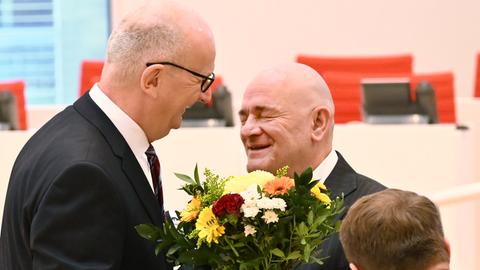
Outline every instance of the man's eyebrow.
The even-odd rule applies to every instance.
[[[254,114],[259,114],[265,111],[275,111],[275,109],[274,107],[270,107],[261,105],[259,105],[252,108],[251,111]],[[248,115],[247,110],[243,109],[242,109],[237,113],[241,116]]]

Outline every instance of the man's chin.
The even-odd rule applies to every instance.
[[[257,170],[261,170],[268,171],[272,173],[276,173],[275,172],[271,172],[270,169],[271,166],[268,165],[263,162],[257,161],[248,161],[247,164],[247,171],[250,172]]]
[[[171,125],[171,129],[179,129],[181,126],[183,118],[180,115],[179,119],[175,119]]]

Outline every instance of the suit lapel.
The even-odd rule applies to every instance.
[[[87,93],[74,103],[74,108],[88,121],[96,127],[102,134],[110,145],[115,156],[121,159],[122,163],[122,168],[129,181],[143,205],[153,224],[158,225],[162,225],[162,210],[159,205],[138,162],[130,148],[121,134],[118,130],[104,113],[93,101]]]
[[[143,172],[135,157],[132,152],[131,154],[125,155],[122,161],[122,165],[123,169],[135,190],[142,202],[154,224],[158,226],[162,225],[162,221],[163,211],[160,207],[158,201],[153,193],[151,188],[148,183],[148,181]],[[130,152],[132,151],[128,149]]]
[[[345,160],[341,154],[337,151],[338,159],[337,163],[331,173],[327,178],[325,182],[326,187],[331,191],[331,197],[334,198],[343,194],[345,198],[352,193],[357,189],[357,176],[355,172]]]

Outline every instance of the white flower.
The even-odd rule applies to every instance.
[[[274,211],[270,210],[267,210],[262,217],[268,225],[270,223],[274,223],[278,222],[279,219],[277,215]]]
[[[254,200],[260,199],[261,195],[258,192],[257,188],[257,184],[251,184],[246,190],[242,192],[240,192],[240,194],[245,201]]]
[[[245,191],[240,193],[240,194],[244,200],[244,202],[241,207],[241,210],[246,218],[252,218],[256,216],[259,212],[260,210],[257,205],[257,200],[262,196],[258,193],[257,189],[257,185],[255,184],[251,184]]]
[[[248,218],[252,217],[252,218],[256,216],[259,212],[259,208],[255,206],[257,205],[256,204],[250,205],[244,203],[241,208],[242,212],[244,213],[244,217]]]
[[[256,230],[254,226],[250,225],[246,225],[245,228],[244,232],[245,236],[253,235],[252,236],[256,233]]]
[[[278,209],[282,211],[285,211],[286,207],[287,206],[285,201],[283,199],[279,198],[272,198],[272,203],[274,207],[274,209]]]
[[[282,211],[285,211],[286,206],[286,202],[283,199],[279,198],[273,198],[263,197],[257,201],[257,206],[261,209],[266,209],[270,210],[274,209],[278,209]]]

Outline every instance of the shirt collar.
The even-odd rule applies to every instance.
[[[321,163],[313,172],[313,179],[316,180],[320,180],[320,182],[324,183],[327,177],[330,175],[334,168],[338,160],[338,156],[336,152],[337,151],[332,150],[331,151],[327,156]]]
[[[146,150],[150,146],[148,140],[144,132],[140,126],[122,110],[99,88],[98,84],[95,84],[89,92],[89,94],[92,99],[108,117],[119,131],[126,141],[135,155],[144,155]]]

